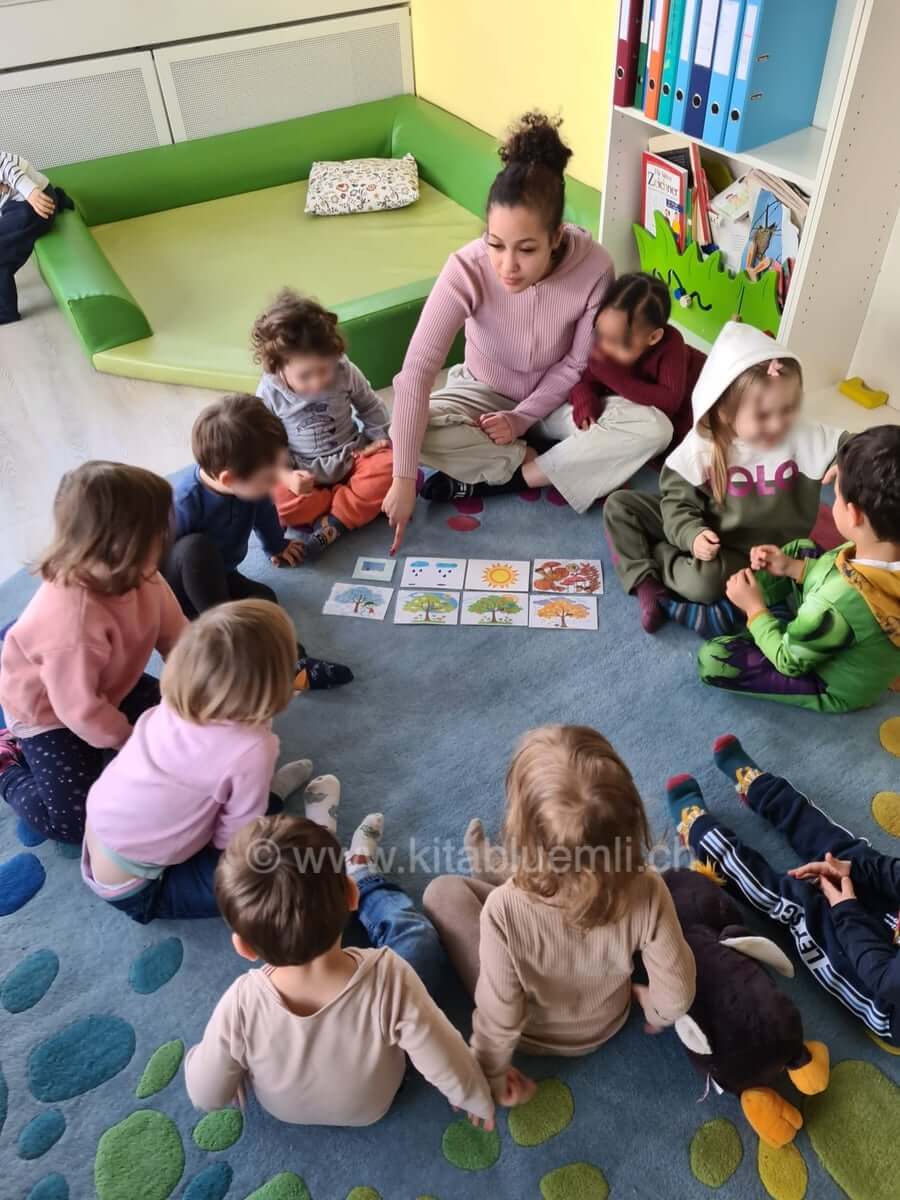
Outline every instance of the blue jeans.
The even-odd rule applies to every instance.
[[[357,915],[374,948],[388,946],[416,971],[432,998],[436,998],[443,983],[453,974],[447,956],[435,927],[425,914],[416,909],[411,899],[400,886],[377,874],[358,876],[359,902]]]

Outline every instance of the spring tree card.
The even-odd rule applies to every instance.
[[[437,588],[458,590],[463,588],[466,560],[452,557],[439,558],[422,556],[406,558],[400,586],[406,588],[417,588],[432,589]]]
[[[554,559],[547,558],[534,560],[532,574],[532,591],[565,594],[602,594],[604,589],[602,561],[598,560]]]
[[[380,621],[384,620],[394,589],[360,584],[339,582],[334,584],[322,610],[324,614],[348,616]]]
[[[529,596],[529,624],[530,628],[598,630],[597,600],[595,596],[547,595],[533,595]]]
[[[396,559],[362,556],[357,559],[353,574],[354,578],[383,581],[391,581],[396,564]]]
[[[394,620],[395,624],[420,625],[455,625],[459,623],[460,593],[451,593],[439,588],[431,590],[399,589],[397,596]]]
[[[499,559],[469,559],[466,572],[465,587],[471,590],[486,590],[508,592],[528,592],[530,572],[530,563],[526,561]]]
[[[465,591],[462,598],[460,623],[464,625],[478,625],[496,628],[528,625],[528,597],[520,593],[501,592]]]

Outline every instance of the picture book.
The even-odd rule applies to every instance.
[[[770,269],[781,272],[783,264],[797,257],[799,250],[799,232],[790,217],[790,210],[767,189],[762,189],[759,193],[750,227],[750,232],[742,263],[743,268],[754,281]]]
[[[648,151],[642,153],[642,200],[641,223],[650,233],[655,234],[655,214],[660,211],[671,227],[679,250],[683,251],[686,245],[689,192],[689,174],[686,169]]]
[[[459,593],[454,594],[441,589],[428,590],[402,589],[398,591],[394,619],[395,624],[418,625],[456,625],[459,621],[459,610],[460,602]]]
[[[466,572],[465,587],[471,590],[481,590],[523,592],[528,591],[531,564],[527,561],[515,560],[498,559],[469,559]]]
[[[532,591],[565,594],[603,594],[603,569],[601,560],[551,559],[537,559],[533,561],[532,578]]]
[[[462,598],[461,611],[461,624],[485,626],[492,628],[528,626],[528,597],[520,593],[501,592],[465,591]]]
[[[530,628],[598,630],[597,600],[595,596],[548,595],[530,595],[529,600],[529,624]]]
[[[460,590],[464,584],[466,560],[452,557],[429,557],[421,556],[406,558],[400,586],[406,588],[442,588]]]
[[[362,556],[357,559],[353,574],[353,578],[384,581],[391,581],[396,564],[396,559]]]
[[[333,585],[331,592],[323,607],[323,614],[355,617],[379,621],[384,620],[394,589],[363,584],[343,583],[338,582]]]

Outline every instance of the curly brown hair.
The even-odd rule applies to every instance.
[[[503,166],[491,185],[486,206],[488,213],[495,204],[506,207],[523,206],[541,213],[548,231],[553,234],[563,223],[565,192],[564,172],[572,152],[559,135],[560,118],[533,111],[524,114],[510,130],[498,153]]]
[[[337,357],[344,353],[345,341],[338,329],[338,316],[310,298],[302,296],[289,287],[280,292],[271,306],[255,320],[251,333],[251,342],[255,361],[259,362],[266,373],[273,374],[281,370],[293,356],[311,355],[326,358]]]

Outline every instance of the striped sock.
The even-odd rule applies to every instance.
[[[691,629],[704,639],[732,634],[744,626],[743,615],[726,598],[712,604],[703,604],[686,601],[674,595],[659,599],[659,605],[673,621],[687,628]]]

